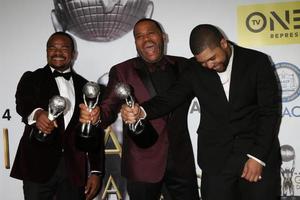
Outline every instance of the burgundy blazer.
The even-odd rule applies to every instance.
[[[187,127],[187,113],[191,99],[188,98],[185,103],[180,106],[168,117],[162,117],[149,121],[159,136],[155,144],[147,148],[141,148],[136,145],[128,133],[128,126],[123,125],[123,143],[122,166],[122,175],[131,180],[146,182],[157,182],[161,180],[165,171],[168,153],[174,156],[176,169],[184,176],[195,176],[195,168],[193,152],[191,143]],[[146,64],[138,57],[126,61],[112,67],[109,73],[109,81],[101,106],[101,113],[102,125],[106,127],[115,121],[121,106],[124,102],[117,97],[114,91],[115,85],[120,82],[128,84],[131,88],[137,103],[140,104],[150,99],[153,95],[151,91],[151,81],[149,75],[141,76],[142,66]],[[180,72],[184,70],[187,62],[186,58],[171,56],[164,57],[168,65]]]
[[[104,149],[99,150],[99,152],[89,152],[87,156],[85,152],[79,151],[75,146],[75,129],[78,124],[79,114],[79,103],[83,102],[82,95],[82,88],[87,81],[84,78],[73,72],[73,79],[75,91],[75,97],[76,101],[73,115],[69,124],[65,130],[62,114],[57,120],[58,124],[58,128],[54,129],[51,138],[44,142],[40,142],[30,135],[30,133],[34,125],[30,126],[27,122],[27,118],[32,111],[36,108],[48,109],[49,99],[55,95],[59,95],[59,92],[56,83],[49,66],[47,66],[32,72],[25,72],[19,82],[16,94],[16,108],[22,119],[25,124],[23,135],[20,141],[15,159],[11,172],[11,176],[18,179],[42,183],[51,178],[55,171],[62,155],[62,152],[64,154],[65,162],[70,179],[75,185],[84,186],[87,178],[88,169],[87,168],[89,159],[90,170],[104,171]]]

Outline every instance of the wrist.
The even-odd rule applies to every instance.
[[[97,122],[96,120],[93,124],[94,126],[98,126],[101,122],[101,120],[99,116],[97,120]]]
[[[100,177],[102,177],[103,173],[102,175],[102,172],[98,171],[93,171],[89,174],[94,175]]]

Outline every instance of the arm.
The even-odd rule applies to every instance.
[[[121,110],[121,114],[123,121],[127,124],[137,123],[136,122],[141,119],[145,119],[149,120],[158,118],[167,114],[186,101],[186,99],[192,99],[191,96],[194,96],[193,92],[192,85],[189,81],[189,77],[188,73],[183,74],[179,80],[169,89],[165,93],[158,95],[147,101],[141,104],[141,106],[135,103],[133,108],[131,108],[127,105],[123,103]]]
[[[257,79],[257,100],[259,117],[258,122],[258,128],[256,133],[254,146],[249,153],[249,158],[244,167],[242,177],[251,182],[256,182],[262,178],[261,175],[263,168],[263,164],[265,164],[271,151],[273,144],[277,137],[278,130],[277,129],[280,115],[279,114],[279,95],[277,81],[269,59],[265,56],[263,59],[259,60],[256,64],[258,66]],[[253,156],[255,158],[250,158]]]
[[[36,84],[33,72],[25,72],[21,78],[18,84],[17,89],[15,96],[16,100],[16,109],[18,113],[22,118],[22,122],[27,123],[28,121],[28,116],[37,108],[46,109],[46,105],[40,105],[42,104],[38,102],[38,95],[36,89]]]
[[[102,128],[99,128],[99,132],[98,137],[94,138],[99,141],[99,146],[97,150],[92,151],[88,152],[88,156],[90,169],[90,174],[87,181],[85,188],[85,191],[86,199],[89,200],[93,199],[97,194],[100,190],[102,181],[102,177],[104,176],[105,170],[105,157],[104,136],[105,134]]]
[[[126,79],[124,78],[122,73],[118,70],[118,67],[112,67],[109,73],[109,81],[106,88],[105,92],[103,96],[103,99],[100,104],[100,119],[101,121],[100,125],[105,128],[109,126],[113,123],[114,123],[118,116],[123,100],[116,96],[115,91],[115,85],[120,82],[122,82],[126,83]]]
[[[192,71],[190,70],[180,76],[179,80],[169,89],[164,93],[165,94],[155,96],[155,97],[148,101],[141,104],[147,116],[147,119],[154,119],[162,116],[167,114],[182,104],[188,99],[192,96],[194,96],[193,91],[193,85],[190,78],[191,76]]]
[[[280,102],[279,89],[274,70],[266,55],[257,65],[259,65],[259,70],[257,73],[257,99],[259,119],[258,120],[258,126],[256,134],[255,146],[254,146],[249,154],[266,163],[271,151],[274,142],[278,136],[278,128],[280,120]]]
[[[48,111],[46,110],[48,106],[48,102],[46,103],[43,102],[40,97],[39,90],[37,87],[39,85],[34,73],[32,72],[25,72],[18,83],[16,95],[15,94],[16,100],[16,108],[17,112],[21,115],[23,122],[27,124],[35,124],[38,129],[44,133],[49,134],[57,126],[55,121],[50,121],[48,118]]]

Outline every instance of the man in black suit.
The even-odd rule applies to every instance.
[[[76,53],[73,38],[65,32],[56,32],[49,37],[47,44],[47,59],[48,63],[44,68],[40,68],[33,72],[28,71],[24,73],[18,85],[16,95],[16,108],[22,119],[25,124],[25,129],[21,139],[11,173],[12,177],[23,180],[24,199],[37,200],[77,200],[92,199],[96,194],[100,187],[101,181],[101,172],[103,172],[104,151],[102,147],[104,142],[99,139],[99,149],[87,153],[78,150],[75,146],[75,128],[78,124],[79,112],[79,103],[83,102],[82,95],[82,89],[87,80],[73,71],[72,64]],[[55,95],[59,95],[64,97],[67,102],[67,107],[63,113],[55,120],[51,122],[48,118],[48,108],[49,100]]]
[[[268,56],[260,52],[240,47],[226,40],[219,29],[212,25],[205,24],[196,26],[191,33],[190,40],[190,48],[195,57],[191,59],[191,67],[182,76],[175,86],[162,95],[142,104],[143,112],[137,104],[133,110],[124,105],[122,111],[122,117],[128,123],[134,123],[137,118],[145,117],[149,120],[167,113],[178,106],[191,93],[198,98],[201,109],[201,119],[198,129],[198,164],[202,170],[201,189],[202,199],[207,200],[272,200],[279,199],[280,193],[280,150],[278,136],[278,127],[280,120],[280,105],[278,87],[274,71]]]
[[[127,179],[127,187],[129,196],[131,200],[156,200],[160,198],[161,192],[164,185],[172,200],[198,200],[199,196],[193,152],[186,121],[191,98],[186,98],[181,105],[177,108],[169,115],[147,122],[143,133],[149,134],[149,137],[142,138],[131,131],[124,125],[123,130],[122,175]],[[115,91],[115,86],[119,83],[125,83],[131,87],[131,92],[138,104],[148,100],[155,95],[160,94],[171,86],[185,69],[188,60],[183,57],[164,55],[166,35],[158,22],[152,19],[145,18],[138,21],[135,25],[133,30],[136,48],[138,52],[139,56],[120,63],[112,67],[109,74],[109,81],[102,101],[99,107],[95,109],[90,113],[83,104],[80,119],[82,123],[93,120],[95,123],[99,117],[99,112],[101,112],[101,124],[104,128],[115,121],[122,105],[124,101],[118,97]]]

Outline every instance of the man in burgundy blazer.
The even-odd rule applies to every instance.
[[[83,102],[82,95],[82,89],[87,80],[76,73],[71,69],[71,64],[75,53],[74,42],[71,36],[62,32],[58,32],[50,36],[47,45],[47,53],[48,63],[44,68],[40,68],[33,72],[25,72],[22,77],[18,85],[16,95],[16,108],[22,119],[25,124],[25,129],[19,145],[11,173],[12,177],[23,180],[24,186],[24,193],[25,199],[36,200],[52,199],[55,195],[57,200],[76,199],[91,199],[99,189],[101,180],[99,173],[103,172],[104,152],[103,148],[87,153],[79,151],[75,146],[75,129],[78,124],[79,112],[79,103]],[[67,100],[67,108],[65,112],[56,119],[57,128],[47,117],[49,100],[55,95],[59,95],[64,96]],[[61,77],[55,77],[53,71],[56,71],[71,75],[68,80]],[[45,141],[42,141],[35,136],[34,130],[43,132],[38,134],[46,133]],[[66,115],[69,115],[69,122],[65,128]],[[88,177],[89,170],[98,174],[93,174]],[[66,92],[72,92],[70,96],[65,96]],[[101,144],[98,146],[103,147],[103,141],[99,140]],[[72,105],[69,101],[73,101]],[[31,121],[36,122],[32,124]],[[86,189],[87,194],[84,193]]]
[[[148,141],[139,141],[134,134],[129,131],[127,125],[123,126],[123,131],[122,174],[127,180],[127,189],[131,200],[156,200],[160,197],[162,186],[165,185],[172,199],[181,200],[194,200],[199,198],[194,159],[192,147],[187,126],[187,115],[191,98],[187,98],[179,107],[170,114],[160,118],[146,122],[145,132],[158,134],[158,138],[152,145],[148,144],[146,148],[144,143]],[[180,57],[163,55],[164,49],[165,36],[159,24],[155,21],[151,19],[142,19],[135,24],[134,31],[135,41],[137,50],[140,56],[135,58],[130,59],[111,68],[109,75],[109,80],[105,94],[100,106],[101,118],[101,124],[105,127],[114,122],[124,101],[117,96],[115,92],[115,86],[119,83],[124,83],[129,85],[136,102],[141,103],[162,92],[169,88],[179,75],[185,68],[187,59]],[[91,120],[83,108],[82,123]],[[97,116],[94,110],[90,116],[96,120]]]

